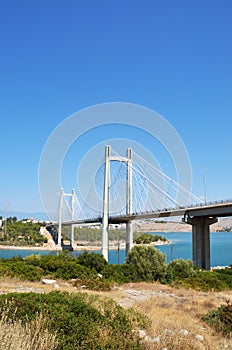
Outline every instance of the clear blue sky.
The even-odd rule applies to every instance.
[[[207,168],[207,185],[208,199],[232,198],[232,59],[232,2],[228,0],[180,0],[106,1],[48,0],[34,1],[0,0],[0,107],[1,129],[0,144],[1,152],[0,191],[0,207],[8,203],[9,210],[24,211],[41,211],[37,177],[39,160],[45,142],[56,126],[71,114],[83,108],[103,102],[122,101],[143,105],[156,111],[168,120],[178,132],[186,146],[190,156],[193,172],[193,191],[200,197],[203,193],[203,174]]]

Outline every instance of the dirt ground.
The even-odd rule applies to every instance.
[[[100,292],[88,291],[84,287],[79,289],[68,282],[58,280],[51,285],[45,284],[42,282],[26,282],[16,279],[2,279],[0,281],[0,294],[15,292],[28,292],[47,293],[55,290],[64,291],[71,293],[84,292],[92,294],[96,294],[113,299],[124,308],[128,308],[132,307],[138,311],[148,316],[151,321],[150,328],[144,336],[149,340],[147,349],[204,349],[217,350],[222,349],[232,350],[232,339],[226,339],[211,329],[201,320],[201,316],[227,302],[228,300],[232,301],[232,292],[199,292],[191,290],[175,289],[169,286],[158,283],[132,283],[114,287],[114,289],[108,292]],[[191,347],[193,336],[196,346]],[[169,343],[169,347],[162,345],[165,341]],[[175,338],[175,344],[170,342],[174,340]],[[165,340],[162,340],[165,334]],[[171,336],[175,333],[175,337]]]

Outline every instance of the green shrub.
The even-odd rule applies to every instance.
[[[19,278],[31,281],[39,281],[43,275],[43,269],[37,266],[27,265],[24,261],[20,262],[18,262],[20,261],[9,264],[9,266],[11,273],[12,276],[19,277]]]
[[[81,265],[87,267],[91,269],[95,269],[98,273],[101,273],[105,266],[108,264],[103,255],[102,255],[95,253],[90,253],[86,251],[84,253],[80,254],[77,258],[77,262]]]
[[[43,269],[37,266],[28,265],[24,260],[19,260],[9,259],[9,261],[5,260],[5,261],[0,260],[0,276],[3,276],[18,277],[25,280],[34,281],[39,281],[43,275],[44,272]]]
[[[81,294],[70,295],[66,293],[53,292],[48,294],[42,294],[30,293],[26,294],[14,293],[0,296],[0,313],[7,307],[9,311],[7,318],[17,320],[21,319],[24,322],[34,320],[39,313],[46,318],[47,322],[46,326],[51,333],[56,332],[59,343],[55,350],[76,350],[80,349],[87,350],[100,350],[104,349],[115,350],[142,350],[141,341],[133,330],[143,327],[148,323],[144,317],[136,317],[136,313],[124,310],[124,309],[111,300],[101,300],[98,296],[91,297]]]
[[[206,315],[201,318],[212,327],[216,329],[219,332],[226,336],[232,337],[232,303],[228,300],[226,305],[222,305],[217,309],[212,311]]]
[[[53,255],[44,255],[43,257],[32,255],[24,259],[20,257],[13,258],[9,259],[0,259],[0,275],[15,276],[24,279],[32,281],[39,280],[44,276],[50,276],[56,278],[67,280],[75,278],[93,279],[97,279],[97,272],[94,270],[84,266],[79,265],[77,260],[74,255],[69,255],[65,253],[62,253],[57,256]]]
[[[213,274],[219,278],[228,288],[232,290],[232,268],[230,267],[223,269],[219,269],[213,270]]]
[[[149,246],[135,246],[128,254],[125,265],[131,266],[131,274],[130,276],[132,281],[164,281],[166,276],[166,265],[165,261],[167,257],[157,249],[153,247]]]
[[[28,262],[26,263],[38,266],[44,270],[44,275],[50,275],[54,277],[54,278],[58,278],[66,280],[76,278],[97,278],[97,273],[93,270],[84,266],[79,265],[77,259],[74,255],[65,253],[61,253],[57,256],[53,255],[45,255],[39,258],[34,256],[29,257],[25,259]]]
[[[122,264],[124,265],[110,264],[106,266],[102,272],[103,278],[103,280],[107,280],[120,284],[127,283],[131,281],[132,281],[131,277],[133,274],[133,267],[132,265]]]
[[[178,279],[182,279],[186,278],[193,277],[196,275],[196,269],[192,261],[188,260],[187,261],[183,259],[178,259],[170,262],[167,267],[167,272],[168,280],[170,281]]]
[[[145,233],[141,235],[134,240],[136,244],[147,244],[151,243],[152,239],[151,234],[147,234]]]
[[[144,233],[137,236],[138,235],[134,235],[134,242],[137,244],[150,244],[152,242],[157,242],[159,240],[163,241],[167,241],[167,239],[166,238],[159,235],[155,235],[150,233]]]
[[[201,271],[203,272],[198,272],[196,276],[194,277],[185,278],[181,280],[177,280],[171,283],[172,287],[191,289],[207,292],[210,291],[216,291],[214,292],[222,291],[228,289],[226,283],[222,281],[219,277],[212,272],[210,271]]]

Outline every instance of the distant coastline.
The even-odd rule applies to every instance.
[[[44,251],[52,251],[56,252],[62,251],[62,249],[58,247],[49,245],[50,246],[16,246],[4,245],[0,245],[0,250],[23,250]],[[97,245],[85,245],[87,246],[81,245],[75,245],[74,247],[74,251],[83,251],[87,250],[88,251],[92,251],[101,250],[101,246]],[[161,241],[153,242],[150,244],[144,244],[144,246],[149,246],[147,245],[154,246],[158,246],[163,245],[172,244],[172,242],[168,240],[166,241]],[[113,245],[109,245],[109,250],[118,250],[118,242],[115,241]],[[120,245],[120,249],[125,249],[125,243],[121,243]],[[134,246],[141,245],[139,244],[134,244]]]

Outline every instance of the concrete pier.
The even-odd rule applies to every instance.
[[[110,177],[110,153],[111,149],[109,145],[107,145],[105,149],[105,166],[104,187],[103,208],[102,229],[102,254],[107,262],[108,260],[108,252],[109,248],[108,235],[109,225],[108,221],[109,217],[109,197]]]
[[[127,152],[127,196],[126,211],[127,215],[131,215],[133,211],[132,200],[132,149],[128,147]],[[132,249],[133,245],[133,222],[129,220],[126,224],[126,256],[127,256],[129,251]]]
[[[210,270],[210,226],[218,221],[218,218],[202,217],[187,217],[184,221],[191,225],[192,225],[192,259],[195,266],[206,270]]]
[[[126,256],[127,256],[129,251],[133,248],[133,223],[132,221],[128,221],[126,224]]]

